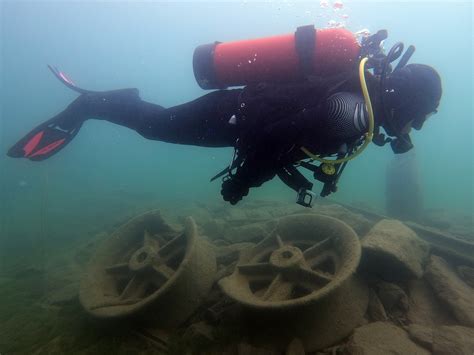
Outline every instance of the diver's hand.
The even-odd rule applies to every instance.
[[[221,194],[224,200],[229,202],[234,205],[249,193],[249,189],[247,185],[242,181],[234,177],[230,179],[226,180],[222,183]]]

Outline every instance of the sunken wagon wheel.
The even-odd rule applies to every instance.
[[[150,211],[131,220],[113,233],[99,248],[92,260],[80,286],[80,301],[85,310],[92,315],[99,318],[116,318],[134,315],[152,319],[157,326],[172,327],[178,326],[182,322],[198,307],[212,286],[216,271],[216,261],[214,253],[207,243],[198,236],[195,223],[192,218],[187,218],[184,229],[180,232],[173,229],[165,223],[158,211]]]
[[[302,339],[306,350],[314,351],[331,345],[344,338],[361,322],[366,310],[368,299],[367,287],[354,275],[360,260],[361,248],[357,235],[348,225],[334,218],[315,214],[301,214],[281,218],[272,234],[246,253],[242,254],[233,274],[219,281],[222,290],[230,297],[244,306],[248,313],[250,322],[258,339],[258,333],[264,333],[268,336],[273,336],[272,343],[295,337]]]

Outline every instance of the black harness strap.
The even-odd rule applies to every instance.
[[[280,179],[289,187],[298,192],[302,189],[311,190],[314,185],[306,179],[303,174],[302,174],[292,165],[288,165],[280,170],[277,174]]]
[[[316,31],[313,25],[304,26],[298,27],[295,33],[295,44],[297,53],[299,58],[300,66],[300,71],[303,77],[313,74],[313,60],[316,47]]]

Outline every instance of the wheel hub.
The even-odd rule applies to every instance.
[[[138,249],[132,256],[129,261],[129,266],[130,270],[137,272],[137,271],[141,271],[150,267],[151,267],[153,260],[156,256],[156,252],[152,248],[148,246],[143,247]]]
[[[286,245],[278,249],[273,252],[270,257],[270,263],[274,266],[278,268],[283,269],[293,268],[299,266],[304,259],[302,251],[298,248],[294,246]]]

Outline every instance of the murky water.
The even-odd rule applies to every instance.
[[[27,1],[1,1],[1,89],[0,148],[4,153],[29,130],[63,110],[78,95],[60,83],[46,67],[53,64],[69,75],[79,87],[97,91],[137,87],[143,100],[169,107],[187,102],[208,93],[197,85],[192,68],[192,54],[197,45],[293,33],[298,26],[313,24],[317,28],[346,28],[352,32],[388,29],[387,50],[398,41],[417,46],[410,62],[430,64],[437,69],[443,81],[443,97],[437,114],[430,118],[421,130],[411,133],[416,155],[394,157],[390,148],[371,145],[363,154],[347,165],[336,193],[309,210],[295,204],[295,193],[276,178],[254,189],[235,207],[220,200],[221,180],[210,183],[209,179],[229,164],[233,149],[177,145],[145,139],[134,131],[102,120],[87,120],[74,140],[57,155],[39,163],[0,155],[0,353],[158,353],[163,339],[171,352],[223,351],[225,344],[240,344],[228,353],[248,353],[256,346],[280,353],[287,344],[273,348],[255,333],[253,337],[241,331],[244,326],[233,317],[246,311],[222,305],[225,312],[209,320],[209,312],[224,296],[216,284],[211,284],[193,314],[171,332],[150,335],[138,319],[107,322],[87,314],[78,299],[81,280],[92,256],[117,228],[143,212],[158,209],[177,231],[184,227],[185,216],[192,215],[197,225],[197,234],[217,256],[217,276],[233,273],[240,249],[252,249],[259,242],[272,232],[275,219],[296,213],[319,212],[345,221],[362,238],[385,216],[402,220],[425,241],[433,254],[447,260],[447,269],[463,280],[460,293],[469,295],[473,286],[466,282],[472,277],[473,203],[472,4],[466,1],[363,1],[268,1],[127,2]],[[438,281],[443,262],[418,253],[414,259],[423,258],[423,270],[429,274],[416,281],[386,280],[378,274],[375,281],[360,269],[356,274],[382,299],[382,280],[401,288],[411,307],[411,313],[400,303],[386,308],[386,321],[397,327],[418,324],[438,332],[441,326],[461,325],[472,332],[472,318],[459,317],[460,309],[439,297],[437,288],[426,284]],[[436,300],[446,312],[428,321],[421,317],[420,294]],[[350,346],[349,333],[332,345]],[[132,247],[121,256],[121,263],[138,248]],[[323,184],[316,181],[314,191],[318,194]],[[188,334],[197,323],[198,336]],[[373,314],[364,317],[375,325]],[[146,329],[158,325],[152,320]],[[428,233],[425,227],[437,229]]]

